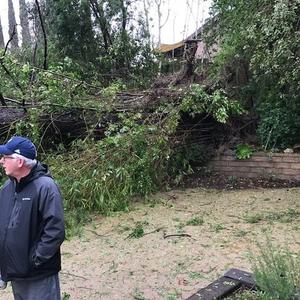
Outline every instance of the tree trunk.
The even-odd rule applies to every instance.
[[[25,1],[26,0],[19,0],[20,16],[20,20],[22,31],[22,45],[30,45],[31,43],[31,38],[29,28],[29,24],[27,7]]]
[[[1,15],[0,18],[0,48],[4,48],[4,39],[2,26],[1,21]]]
[[[15,15],[15,13],[12,0],[8,0],[8,14],[9,32],[8,31],[10,37],[12,35],[14,31],[14,27],[18,26],[17,25]],[[17,30],[16,30],[12,40],[11,43],[11,49],[17,49],[19,45],[18,39],[18,35]]]
[[[99,23],[101,32],[103,37],[105,49],[108,53],[108,50],[112,44],[112,42],[109,30],[109,26],[106,19],[103,7],[103,3],[101,1],[100,5],[99,5],[97,0],[90,0],[90,4],[96,19]]]

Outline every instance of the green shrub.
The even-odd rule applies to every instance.
[[[49,156],[47,161],[51,167],[52,172],[61,187],[65,202],[65,206],[66,214],[75,216],[75,212],[79,212],[76,217],[78,222],[85,217],[81,217],[82,212],[88,213],[92,212],[96,212],[104,214],[114,211],[127,209],[129,203],[129,199],[134,196],[144,196],[160,189],[166,182],[166,166],[169,155],[169,150],[167,142],[154,127],[145,126],[133,126],[129,132],[107,137],[100,141],[79,141],[73,146],[73,150],[68,153],[57,156]]]
[[[252,255],[251,260],[253,263],[254,276],[257,284],[260,290],[258,294],[258,299],[265,300],[269,299],[280,300],[286,300],[297,299],[300,294],[300,253],[293,253],[288,249],[281,249],[267,241],[266,245],[260,245],[260,254],[257,258]]]
[[[236,150],[236,157],[239,159],[247,159],[251,157],[253,153],[253,147],[251,145],[247,144],[238,144]]]

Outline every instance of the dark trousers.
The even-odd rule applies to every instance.
[[[61,300],[58,273],[45,278],[36,280],[13,281],[11,282],[14,298],[16,300]]]

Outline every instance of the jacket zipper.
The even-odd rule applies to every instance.
[[[7,272],[6,259],[6,240],[7,236],[8,228],[9,225],[11,220],[12,214],[13,213],[15,209],[17,196],[17,192],[15,190],[13,200],[14,202],[13,207],[11,211],[10,216],[6,225],[4,234],[3,245],[2,254],[3,252],[3,262],[4,264],[1,270],[1,277],[3,273],[4,275],[5,273],[5,277],[7,276]],[[4,269],[4,273],[3,271]],[[16,189],[16,186],[15,187]]]

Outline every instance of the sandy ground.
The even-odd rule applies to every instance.
[[[257,250],[257,241],[265,241],[267,234],[276,245],[289,247],[294,252],[300,252],[300,208],[300,188],[266,189],[223,191],[200,189],[175,190],[153,196],[148,203],[135,203],[131,212],[115,214],[109,217],[96,217],[85,227],[81,236],[65,242],[62,249],[63,269],[60,275],[63,299],[79,300],[107,299],[118,300],[129,299],[144,300],[165,299],[170,300],[185,299],[217,278],[230,268],[236,268],[251,271],[248,253]],[[252,223],[248,220],[254,220],[261,214],[265,216],[278,216],[290,212],[290,218],[271,221],[266,217],[256,223]],[[130,238],[129,236],[137,226],[139,221],[145,235],[139,238]],[[8,289],[0,292],[0,299],[13,299],[9,286]],[[194,226],[186,224],[192,221],[203,220],[203,224]]]

